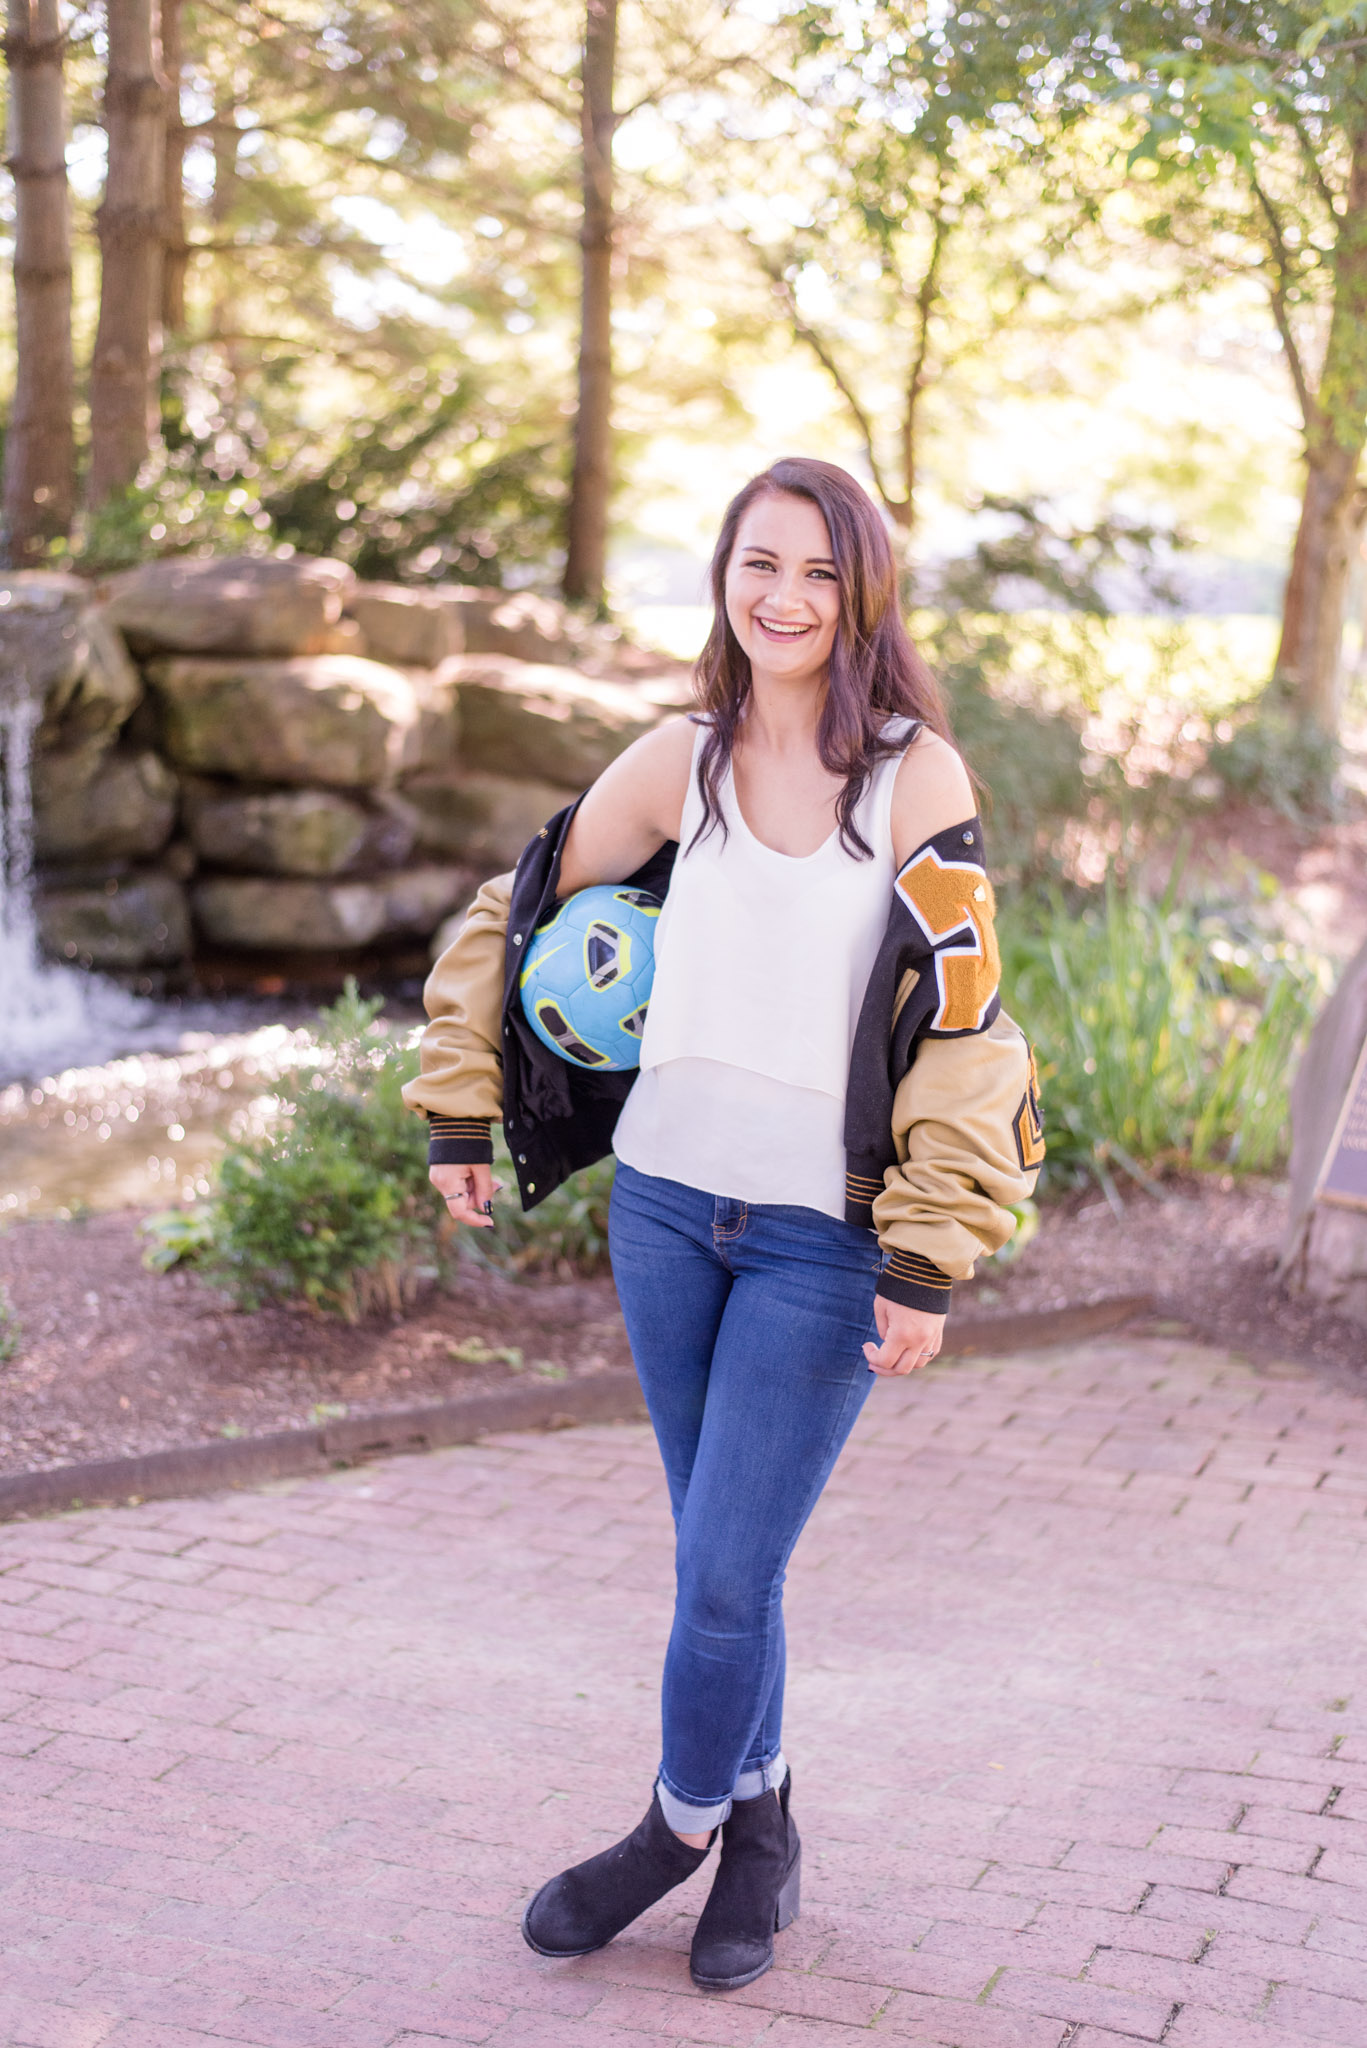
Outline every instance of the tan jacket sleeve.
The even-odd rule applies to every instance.
[[[1033,1055],[1019,1027],[1003,1010],[986,1030],[962,1037],[923,1038],[894,1096],[893,1133],[899,1164],[886,1170],[884,1188],[873,1203],[873,1216],[881,1247],[889,1254],[888,1278],[924,1285],[937,1270],[942,1283],[971,1277],[977,1256],[999,1250],[1016,1228],[1010,1208],[1032,1194],[1044,1154]]]
[[[471,906],[459,936],[439,957],[424,987],[424,1002],[430,1021],[422,1037],[420,1073],[402,1091],[408,1107],[434,1118],[434,1137],[439,1125],[481,1122],[485,1125],[502,1117],[501,1025],[505,967],[505,942],[513,877],[510,872],[484,883]]]

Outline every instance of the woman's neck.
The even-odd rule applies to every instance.
[[[816,733],[827,690],[826,676],[780,681],[752,671],[750,696],[745,710],[741,736],[769,753],[784,754],[815,750]]]

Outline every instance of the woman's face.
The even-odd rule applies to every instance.
[[[825,676],[840,617],[840,593],[827,525],[819,508],[808,499],[773,492],[754,500],[743,516],[726,570],[725,597],[728,620],[755,674],[788,684]]]

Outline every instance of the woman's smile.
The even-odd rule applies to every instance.
[[[810,623],[784,623],[757,616],[754,623],[770,638],[791,640],[802,637],[817,629]]]

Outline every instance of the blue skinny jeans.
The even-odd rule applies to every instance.
[[[667,1822],[679,1832],[703,1832],[725,1819],[733,1798],[749,1798],[782,1781],[781,1730],[785,1667],[782,1595],[787,1563],[874,1381],[861,1347],[874,1336],[873,1301],[882,1258],[871,1233],[804,1207],[745,1204],[643,1174],[619,1162],[609,1211],[612,1265],[634,1358],[665,1467],[676,1532],[676,1604],[662,1683],[662,1757],[657,1788]]]

